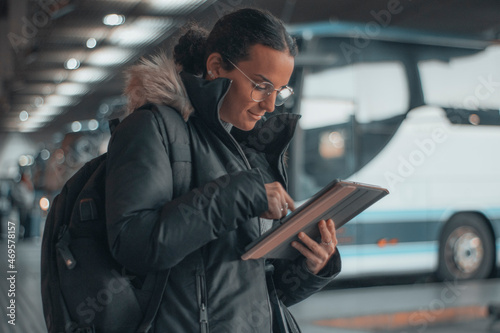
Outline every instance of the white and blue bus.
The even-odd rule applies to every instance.
[[[452,36],[445,36],[386,28],[375,34],[360,36],[361,26],[336,23],[320,23],[289,27],[297,38],[300,49],[292,79],[296,93],[293,100],[284,107],[303,116],[291,148],[289,167],[291,193],[297,201],[306,199],[336,177],[387,187],[391,193],[338,231],[339,248],[343,258],[343,277],[365,275],[434,272],[442,279],[486,278],[493,274],[500,257],[500,45]]]

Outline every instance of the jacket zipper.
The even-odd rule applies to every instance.
[[[201,333],[208,333],[208,321],[207,304],[206,289],[205,274],[198,274],[196,282],[197,282],[197,296],[199,308],[199,313],[200,329]]]
[[[270,326],[272,330],[274,324],[273,319],[274,321],[273,315],[273,311],[270,297],[270,293],[268,285],[266,280],[266,282],[265,285],[267,298],[266,296],[268,308],[270,321]],[[265,277],[266,279],[268,278],[267,273],[265,268],[267,259],[263,261],[263,265],[264,265],[263,269],[265,273]]]
[[[280,171],[278,166],[278,168],[280,176],[283,178],[284,184],[288,184],[288,176],[286,170],[284,159],[284,155],[289,145],[287,145],[283,150],[281,153],[279,158],[281,170]],[[286,190],[288,191],[287,187]]]
[[[230,133],[227,133],[231,140],[234,145],[243,159],[245,163],[249,170],[251,170],[252,169],[250,164],[244,153],[239,144]]]

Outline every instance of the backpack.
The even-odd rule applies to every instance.
[[[66,182],[61,191],[54,199],[47,217],[42,240],[41,263],[41,275],[43,308],[46,325],[49,333],[148,332],[159,307],[168,278],[169,271],[150,273],[146,277],[151,287],[148,294],[149,299],[141,300],[137,293],[141,279],[128,275],[126,270],[114,259],[109,248],[107,236],[105,208],[105,181],[107,152],[88,162]],[[149,104],[140,108],[151,110],[157,120],[165,148],[171,160],[174,177],[174,196],[178,196],[190,190],[191,174],[191,160],[188,129],[180,114],[170,107]],[[118,122],[110,123],[111,132]]]

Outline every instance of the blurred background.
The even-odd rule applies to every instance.
[[[2,265],[6,265],[8,222],[14,222],[18,244],[17,261],[25,270],[18,275],[20,313],[17,328],[7,324],[7,317],[0,319],[0,332],[45,332],[39,289],[40,241],[50,204],[67,180],[86,162],[106,151],[109,138],[108,119],[124,117],[123,70],[143,57],[165,50],[170,54],[185,25],[195,22],[208,29],[225,13],[248,5],[268,10],[284,21],[290,33],[296,38],[300,49],[290,84],[296,91],[292,98],[275,111],[302,114],[298,129],[290,148],[289,173],[290,193],[297,202],[304,201],[336,177],[385,186],[392,193],[339,230],[339,249],[343,258],[343,271],[330,289],[291,309],[308,332],[431,331],[435,326],[470,332],[494,331],[495,309],[500,293],[497,270],[500,259],[500,6],[499,0],[472,1],[376,0],[142,0],[0,0],[0,225]],[[453,302],[444,301],[442,294],[450,289],[449,280],[462,288]],[[409,310],[399,325],[383,316],[403,309]],[[352,303],[352,307],[335,306],[335,299]],[[2,300],[7,300],[7,286],[0,283]],[[429,311],[422,322],[408,318]],[[474,326],[452,326],[461,319]],[[368,319],[355,316],[375,314],[379,317]],[[334,321],[351,317],[351,322]],[[367,319],[371,324],[359,325]]]

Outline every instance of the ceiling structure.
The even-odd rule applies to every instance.
[[[71,123],[78,121],[76,130],[93,128],[98,125],[99,117],[105,118],[114,99],[119,101],[124,84],[123,69],[143,56],[164,48],[171,49],[179,35],[179,30],[191,20],[209,28],[224,12],[248,5],[269,10],[290,25],[311,22],[346,22],[364,24],[375,22],[389,26],[457,36],[494,43],[498,43],[500,38],[500,0],[484,0],[479,3],[473,0],[444,0],[436,1],[414,0],[250,0],[0,0],[0,132],[25,132],[35,140],[50,140],[53,134],[71,131]]]

